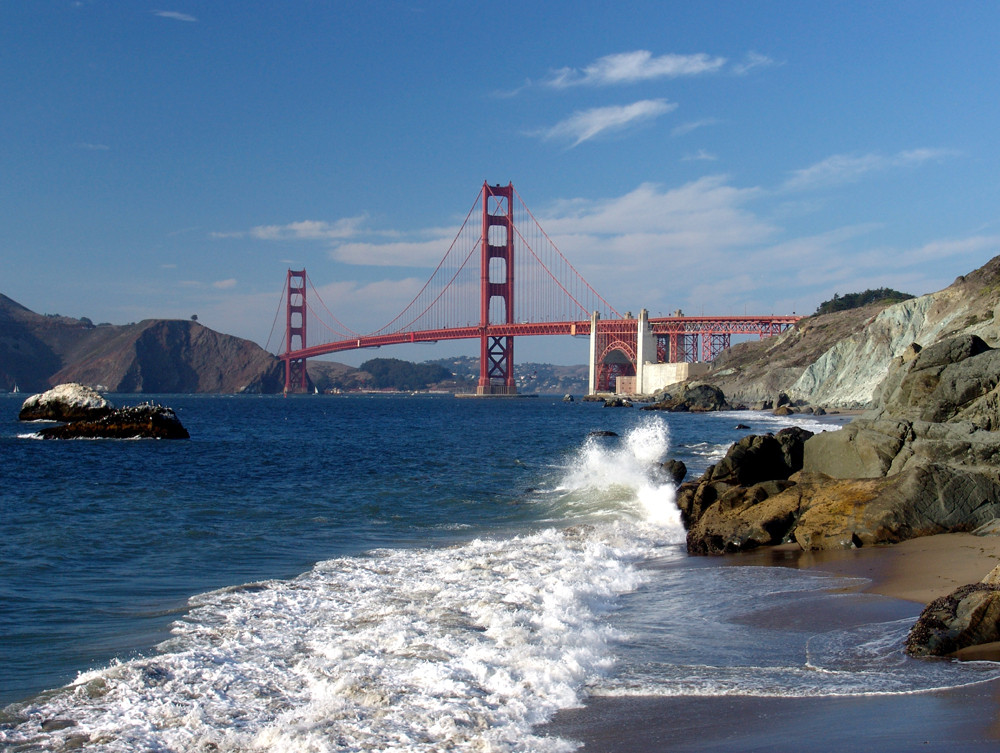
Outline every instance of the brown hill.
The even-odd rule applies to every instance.
[[[23,391],[42,391],[58,383],[74,381],[116,392],[191,392],[210,393],[279,392],[283,387],[283,368],[280,360],[250,341],[216,332],[190,320],[148,320],[128,325],[94,325],[87,319],[40,315],[0,294],[0,388],[11,390],[16,386]]]

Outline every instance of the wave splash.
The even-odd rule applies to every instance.
[[[677,506],[675,485],[659,470],[659,464],[664,458],[670,445],[668,425],[661,417],[650,417],[630,431],[615,444],[591,436],[570,463],[557,490],[568,508],[595,514],[625,512],[640,520],[673,533],[675,542],[683,539],[683,531]]]

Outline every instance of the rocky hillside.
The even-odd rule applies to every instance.
[[[16,386],[23,391],[43,391],[58,383],[77,382],[117,392],[195,392],[208,393],[279,392],[283,387],[283,366],[279,360],[252,342],[216,332],[190,320],[150,320],[128,325],[93,324],[87,319],[40,315],[0,294],[0,388],[10,391]]]
[[[946,289],[889,306],[872,305],[862,308],[806,318],[782,336],[768,340],[739,344],[719,357],[711,381],[721,387],[731,401],[749,403],[769,399],[779,392],[786,392],[792,399],[829,407],[867,408],[893,360],[915,343],[924,348],[959,334],[977,335],[993,347],[1000,343],[1000,330],[994,320],[1000,300],[1000,256],[980,268],[961,277]]]

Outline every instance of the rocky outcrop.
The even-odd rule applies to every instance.
[[[144,404],[137,406],[118,409],[100,418],[79,420],[60,426],[48,427],[39,431],[39,435],[45,439],[111,438],[116,439],[150,438],[159,439],[189,439],[189,433],[183,426],[172,409],[160,405]]]
[[[1000,642],[1000,585],[984,582],[962,586],[946,596],[938,598],[927,605],[906,638],[905,649],[908,654],[919,657],[950,656],[972,646]]]
[[[660,410],[672,412],[706,412],[724,410],[731,410],[732,406],[727,402],[723,391],[714,385],[698,382],[693,382],[684,386],[678,396],[665,399],[642,407],[642,410]]]
[[[32,396],[25,400],[19,412],[18,420],[25,421],[45,420],[50,421],[68,421],[99,418],[111,412],[115,407],[94,389],[78,383],[59,384],[52,389]]]
[[[709,471],[697,487],[682,486],[678,503],[688,530],[688,548],[693,554],[737,551],[762,544],[793,540],[805,549],[824,549],[892,543],[915,537],[946,532],[971,531],[1000,518],[1000,436],[998,385],[1000,381],[1000,354],[975,335],[959,335],[924,349],[910,348],[894,361],[879,391],[879,406],[842,429],[808,437],[801,446],[800,473],[786,474],[795,464],[775,465],[757,446],[764,446],[762,439],[750,436],[733,446],[724,461]]]
[[[911,469],[894,476],[862,479],[840,479],[804,472],[801,477],[812,483],[796,491],[805,499],[793,533],[794,540],[805,550],[847,548],[896,543],[912,538],[949,532],[973,531],[1000,515],[1000,478],[995,474],[963,471],[946,465],[935,464]]]
[[[676,499],[683,522],[688,529],[687,544],[689,552],[696,554],[717,554],[748,550],[760,546],[779,543],[787,537],[798,515],[800,503],[788,497],[776,503],[770,500],[796,484],[789,478],[801,468],[803,445],[811,433],[796,427],[781,430],[777,435],[748,435],[734,444],[719,463],[709,467],[699,479],[680,485]]]
[[[632,407],[633,405],[632,401],[624,397],[612,397],[604,400],[604,407],[607,408],[628,407]]]

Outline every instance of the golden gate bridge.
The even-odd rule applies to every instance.
[[[638,319],[621,314],[590,285],[557,248],[512,185],[484,184],[444,257],[417,295],[386,326],[364,335],[344,326],[323,303],[304,270],[288,270],[282,297],[285,304],[285,333],[279,351],[285,366],[285,392],[307,391],[306,359],[344,351],[401,344],[477,338],[480,342],[480,370],[476,395],[515,395],[513,338],[521,336],[564,335],[591,337],[591,392],[613,390],[616,377],[634,377],[645,363],[673,363],[710,362],[731,343],[732,335],[768,337],[778,334],[801,318],[796,316],[677,316],[649,318],[643,310]]]

